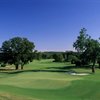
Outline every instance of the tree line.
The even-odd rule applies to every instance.
[[[0,63],[1,67],[5,67],[7,65],[5,64],[15,65],[15,69],[18,70],[20,65],[21,67],[22,70],[23,68],[23,66],[28,63],[33,61],[34,59],[38,60],[45,59],[53,59],[53,56],[54,52],[39,52],[36,50],[35,49],[35,44],[27,39],[28,38],[15,37],[13,38],[12,38],[3,42],[1,47],[0,50]]]
[[[87,30],[84,28],[80,30],[79,35],[74,43],[73,42],[73,47],[74,47],[76,51],[57,52],[48,52],[50,51],[44,52],[39,52],[36,50],[35,49],[35,44],[27,39],[28,38],[15,37],[11,39],[7,40],[3,42],[1,47],[0,50],[0,63],[2,67],[6,66],[6,64],[14,64],[16,70],[20,68],[19,67],[20,65],[22,70],[23,68],[23,66],[28,63],[33,61],[33,59],[39,60],[44,59],[55,59],[52,61],[57,62],[71,62],[71,63],[76,65],[76,67],[87,66],[91,67],[93,73],[95,73],[95,64],[98,63],[100,69],[100,39],[96,40],[92,38],[87,33],[86,35]],[[92,66],[89,65],[93,64],[92,65]]]

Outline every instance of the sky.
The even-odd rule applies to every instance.
[[[89,34],[92,38],[97,39],[100,37],[100,0],[0,0],[0,46],[1,46],[3,42],[17,36],[24,37],[28,38],[30,41],[34,42],[35,46],[35,50],[36,49],[39,51],[61,51],[74,50],[73,47],[73,43],[77,38],[77,37],[79,34],[80,29],[84,27],[85,28],[87,29],[87,34]]]

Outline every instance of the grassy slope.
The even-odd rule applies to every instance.
[[[25,66],[25,70],[33,70],[33,73],[32,71],[28,72],[27,71],[18,73],[0,73],[0,100],[99,100],[100,96],[100,72],[98,69],[97,72],[95,75],[83,76],[71,76],[64,72],[47,72],[34,72],[34,70],[66,70],[67,72],[67,69],[65,69],[66,64],[64,63],[51,63],[53,62],[46,60],[45,62],[44,60],[39,62],[37,61],[35,61],[30,64]],[[85,69],[75,69],[77,71],[81,71],[86,72],[88,71]],[[91,71],[89,70],[88,70],[89,73]],[[71,64],[67,64],[68,66]]]

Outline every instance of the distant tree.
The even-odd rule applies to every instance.
[[[72,64],[76,64],[74,63],[79,59],[75,56],[71,55],[70,54],[69,59]]]
[[[63,60],[63,55],[61,54],[54,54],[53,56],[54,62],[62,62]]]
[[[58,58],[57,54],[53,54],[54,63],[55,62],[59,61],[58,60]]]
[[[67,51],[63,54],[64,58],[64,61],[68,62],[71,61],[70,57],[73,56],[75,56],[75,53],[72,51]]]
[[[34,50],[33,54],[33,58],[36,59],[37,59],[37,55],[38,51],[36,50]]]
[[[71,55],[69,57],[71,64],[75,64],[76,67],[80,67],[81,65],[81,61],[77,56]]]
[[[42,58],[42,54],[43,53],[39,52],[37,54],[37,60],[41,60]]]
[[[48,59],[48,58],[47,54],[43,53],[42,54],[42,59]]]
[[[21,69],[23,69],[23,67],[25,64],[30,62],[31,60],[32,62],[33,56],[32,55],[34,47],[35,47],[34,43],[29,41],[27,38],[15,37],[7,41],[4,41],[1,48],[2,58],[3,63],[7,64],[5,63],[14,64],[16,68],[16,71],[19,67],[19,65],[21,65]]]

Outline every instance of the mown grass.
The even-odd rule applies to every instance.
[[[69,63],[56,63],[51,61],[53,60],[44,60],[40,61],[34,61],[28,65],[27,64],[24,68],[24,71],[14,71],[0,72],[0,100],[99,100],[100,96],[100,71],[98,68],[95,74],[91,74],[86,76],[76,76],[70,75],[67,73],[68,71],[83,72],[89,72],[90,74],[91,70],[89,69],[84,68],[79,68],[75,69],[74,66]],[[9,66],[9,68],[12,67],[14,66]]]

